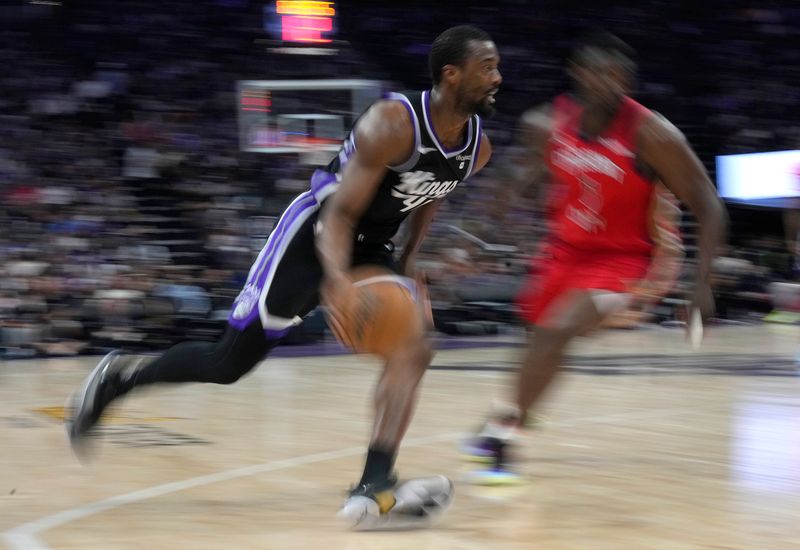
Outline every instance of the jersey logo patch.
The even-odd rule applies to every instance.
[[[601,144],[610,150],[614,153],[619,155],[631,158],[635,158],[634,152],[632,151],[615,138],[606,138],[602,137],[597,141]]]
[[[392,196],[403,200],[404,207],[400,212],[406,212],[445,196],[455,188],[460,180],[454,180],[436,181],[433,173],[425,171],[415,171],[413,172],[406,172],[399,174],[401,183],[393,187],[391,191]]]
[[[559,148],[552,153],[552,159],[553,163],[571,174],[578,176],[590,172],[602,174],[610,177],[619,183],[622,183],[624,176],[624,170],[603,154],[594,151],[573,147],[563,149]]]

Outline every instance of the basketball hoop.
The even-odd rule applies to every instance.
[[[243,151],[263,153],[298,153],[302,164],[326,164],[330,159],[330,152],[337,151],[356,118],[373,102],[383,95],[383,83],[379,81],[350,79],[323,79],[319,80],[258,80],[238,82],[240,147]]]

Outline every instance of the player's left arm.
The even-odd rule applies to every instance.
[[[400,268],[402,273],[409,277],[415,277],[416,273],[416,256],[429,229],[436,212],[440,206],[443,199],[438,199],[418,208],[410,215],[408,223],[408,237],[400,257]]]
[[[438,199],[415,210],[410,216],[408,237],[400,258],[401,268],[406,275],[414,277],[414,266],[416,255],[429,230],[433,218],[443,199]],[[488,162],[492,153],[492,149],[490,141],[486,134],[482,133],[479,153],[472,171],[470,177],[479,172]]]
[[[425,273],[419,273],[416,268],[416,256],[429,230],[434,216],[444,199],[438,199],[415,210],[410,216],[408,238],[400,257],[400,269],[403,274],[415,279],[418,289],[418,299],[422,306],[428,325],[433,327],[433,318],[427,290],[427,279]],[[492,151],[490,140],[486,134],[482,133],[479,153],[470,176],[475,174],[485,167],[491,157]]]
[[[655,183],[649,214],[649,232],[654,244],[650,266],[645,276],[634,287],[634,302],[643,307],[654,304],[664,298],[673,287],[679,275],[685,252],[680,231],[680,208],[674,195],[660,183]]]
[[[646,274],[628,289],[631,300],[626,309],[614,313],[602,321],[601,326],[618,328],[635,326],[647,320],[652,314],[651,307],[663,299],[672,289],[680,273],[685,253],[680,233],[680,209],[674,196],[661,183],[655,182],[649,213],[649,233],[654,244],[650,265]]]
[[[692,299],[692,305],[699,308],[704,317],[713,313],[713,299],[710,292],[709,281],[712,261],[717,248],[723,242],[726,226],[726,216],[725,209],[701,162],[691,148],[682,132],[660,115],[653,114],[640,127],[637,145],[639,160],[649,167],[663,184],[680,200],[689,207],[698,222],[699,232],[695,293]]]
[[[409,225],[408,238],[400,257],[399,262],[400,272],[407,277],[414,279],[416,286],[416,298],[423,314],[425,322],[428,327],[434,327],[433,314],[429,296],[427,275],[423,272],[418,271],[416,267],[416,256],[429,229],[435,214],[444,199],[438,199],[414,210],[408,221]]]

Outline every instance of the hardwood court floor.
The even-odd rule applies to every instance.
[[[702,351],[690,353],[677,330],[612,331],[581,340],[571,351],[570,367],[545,404],[546,423],[521,448],[527,484],[512,488],[479,489],[458,481],[467,469],[458,452],[459,435],[475,427],[502,386],[519,350],[509,346],[439,352],[424,382],[419,409],[397,465],[402,478],[443,472],[456,480],[456,501],[438,526],[422,531],[352,534],[334,518],[347,488],[359,475],[369,428],[369,399],[379,369],[374,361],[350,356],[270,358],[253,375],[228,388],[196,385],[149,390],[123,401],[105,427],[96,462],[84,467],[70,453],[59,417],[67,396],[94,365],[95,358],[0,362],[0,543],[11,549],[230,549],[511,549],[800,549],[800,380],[792,366],[798,338],[797,327],[761,326],[711,329]]]

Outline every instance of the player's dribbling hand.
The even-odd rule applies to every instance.
[[[340,319],[343,319],[343,314],[346,310],[347,301],[352,298],[354,290],[353,282],[349,276],[344,272],[326,273],[320,287],[320,299],[323,306],[325,306],[328,315],[334,325],[341,328],[341,323]]]
[[[687,339],[694,350],[698,350],[703,340],[704,331],[703,328],[703,322],[714,314],[714,300],[710,285],[706,282],[698,282],[696,285],[688,306],[687,317]]]
[[[634,283],[629,286],[626,291],[630,300],[625,309],[630,312],[634,312],[643,316],[647,312],[656,304],[661,300],[666,293],[666,290],[656,283],[649,280],[642,280]]]

